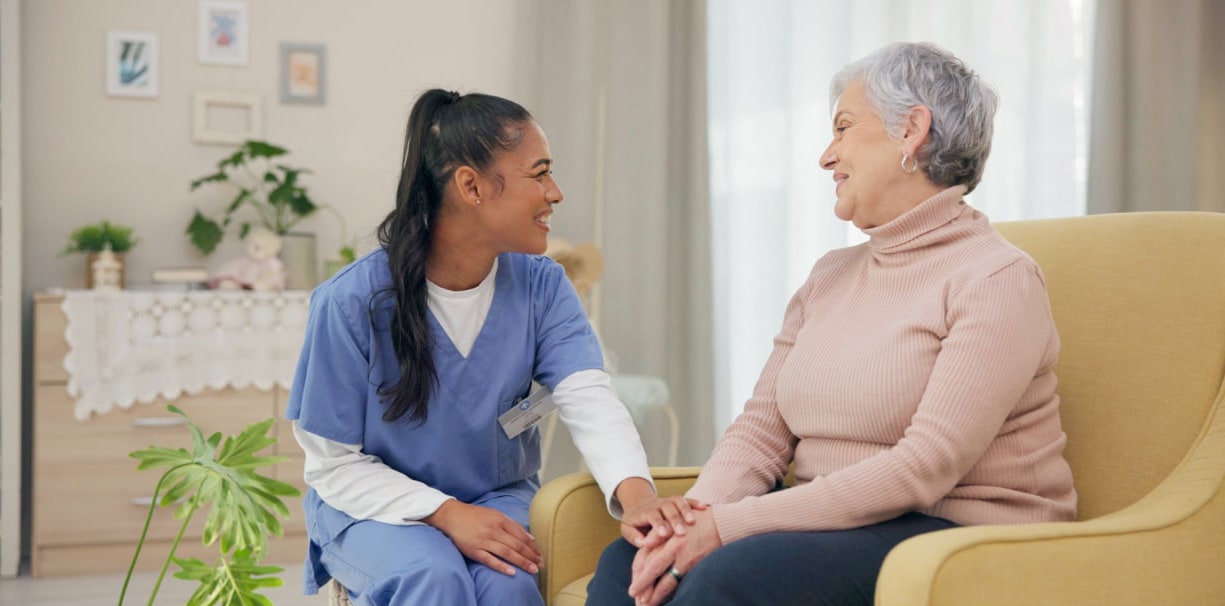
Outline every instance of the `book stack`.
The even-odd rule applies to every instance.
[[[152,273],[151,280],[156,285],[173,287],[180,286],[187,290],[202,290],[208,288],[209,274],[205,268],[191,267],[180,267],[176,268],[165,268],[155,269]]]

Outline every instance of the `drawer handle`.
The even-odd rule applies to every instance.
[[[187,420],[183,417],[177,416],[164,416],[160,417],[146,417],[133,419],[132,424],[135,427],[164,427],[185,425]]]

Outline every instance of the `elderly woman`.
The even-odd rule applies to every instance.
[[[833,251],[819,260],[788,306],[773,351],[744,410],[722,437],[687,497],[710,507],[697,507],[686,533],[609,545],[589,587],[589,605],[634,604],[719,605],[872,604],[879,567],[892,547],[914,535],[962,525],[1073,520],[1077,498],[1065,458],[1054,367],[1060,347],[1041,272],[1033,260],[1000,237],[983,214],[962,200],[979,183],[990,148],[997,95],[957,58],[932,44],[894,44],[844,68],[832,81],[833,139],[821,157],[821,167],[832,172],[838,198],[833,212],[870,236],[865,244]],[[794,465],[795,487],[779,489],[789,465]]]

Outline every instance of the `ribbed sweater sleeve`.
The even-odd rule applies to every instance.
[[[804,308],[813,283],[811,277],[791,299],[786,309],[782,328],[775,338],[772,352],[743,411],[720,439],[694,485],[685,496],[710,504],[731,503],[751,495],[761,494],[771,489],[785,476],[797,440],[780,413],[776,396],[778,373],[795,343],[796,334],[804,320]]]

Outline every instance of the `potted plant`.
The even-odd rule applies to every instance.
[[[175,563],[180,569],[174,576],[181,579],[199,581],[200,585],[187,602],[188,606],[243,604],[272,606],[267,597],[257,593],[258,589],[279,586],[283,583],[277,575],[284,569],[258,564],[266,553],[268,537],[283,533],[276,514],[286,517],[290,514],[282,498],[301,494],[293,486],[259,474],[255,470],[289,459],[281,456],[260,456],[258,452],[275,443],[277,439],[266,436],[275,419],[251,424],[236,437],[224,437],[218,432],[206,438],[179,408],[169,404],[168,410],[184,417],[192,440],[192,450],[152,447],[130,453],[131,457],[139,460],[138,469],[168,468],[158,480],[149,513],[119,597],[121,606],[147,534],[155,507],[177,505],[174,516],[183,521],[147,601],[152,606],[170,563]],[[195,558],[175,558],[175,551],[194,514],[206,507],[210,508],[203,533],[204,545],[219,543],[218,557],[212,565]]]
[[[137,244],[138,240],[133,235],[133,228],[112,224],[108,220],[95,224],[85,225],[70,233],[68,245],[60,254],[86,253],[86,266],[87,288],[93,288],[93,273],[91,269],[99,254],[106,250],[110,250],[122,264],[124,254]],[[123,271],[121,267],[119,282],[123,284]]]
[[[212,218],[197,210],[185,231],[193,243],[205,256],[212,253],[239,212],[245,209],[248,216],[253,215],[258,222],[285,240],[282,252],[290,288],[313,288],[316,260],[313,235],[299,238],[289,230],[318,209],[318,205],[310,198],[299,178],[310,171],[275,161],[288,153],[286,149],[263,141],[247,140],[238,149],[221,160],[215,172],[195,180],[191,184],[192,191],[207,183],[227,183],[238,191],[219,217]],[[250,220],[240,223],[239,237],[244,239],[251,228]]]

